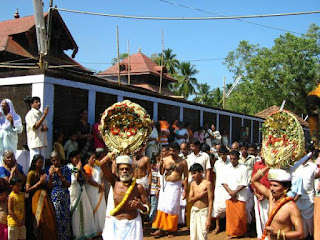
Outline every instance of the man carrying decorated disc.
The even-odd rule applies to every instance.
[[[114,156],[114,153],[108,153],[100,162],[103,173],[105,177],[110,183],[113,189],[114,208],[109,212],[107,213],[104,230],[102,235],[103,239],[114,240],[143,240],[143,235],[142,222],[139,211],[143,214],[148,214],[149,210],[149,205],[146,191],[142,185],[136,183],[135,179],[133,179],[133,175],[134,171],[133,166],[133,159],[126,155],[116,157],[117,175],[112,173],[111,161]]]
[[[292,178],[290,173],[282,169],[270,169],[268,175],[268,179],[270,182],[270,189],[269,189],[261,183],[259,181],[265,174],[270,167],[266,167],[258,170],[254,175],[251,180],[255,188],[265,197],[269,199],[269,209],[268,220],[265,226],[261,239],[262,240],[266,239],[268,236],[268,240],[279,239],[303,239],[304,235],[302,218],[299,210],[291,197],[287,197],[287,192],[291,186],[291,182]]]

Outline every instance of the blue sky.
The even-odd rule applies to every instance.
[[[60,13],[79,47],[79,51],[75,59],[83,65],[93,70],[104,70],[111,66],[110,61],[117,55],[116,44],[116,26],[119,26],[120,48],[120,53],[127,52],[127,40],[130,40],[130,53],[136,53],[140,47],[142,52],[148,56],[152,54],[161,52],[161,32],[164,31],[164,48],[171,48],[180,61],[191,61],[199,71],[196,77],[200,83],[207,83],[213,88],[223,86],[223,79],[225,75],[227,83],[233,82],[233,76],[222,63],[228,52],[235,50],[241,40],[246,40],[250,43],[266,47],[272,47],[274,39],[286,32],[255,25],[235,20],[180,21],[159,21],[124,19],[86,15],[64,12]],[[170,4],[160,0],[122,0],[93,0],[89,1],[81,0],[53,0],[54,5],[60,8],[104,13],[125,15],[171,17],[204,17],[222,15],[228,16],[237,15],[268,14],[320,10],[320,0],[264,1],[256,1],[250,0],[238,1],[234,0],[226,1],[205,0],[201,1],[189,0],[165,0],[172,3],[189,6],[188,8]],[[297,32],[305,33],[312,22],[320,26],[320,14],[256,19],[246,19],[248,21]],[[21,17],[33,14],[32,0],[1,0],[0,21],[11,19],[17,7]],[[44,0],[44,11],[48,10],[50,0]],[[191,8],[197,8],[206,12],[199,11]],[[218,60],[204,60],[206,59],[220,59]]]

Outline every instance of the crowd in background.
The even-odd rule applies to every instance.
[[[41,113],[41,99],[34,97],[26,100],[31,109],[25,117],[28,147],[30,152],[30,169],[24,169],[17,163],[15,156],[17,148],[18,136],[23,130],[21,117],[15,112],[13,104],[8,98],[1,101],[0,124],[0,153],[2,157],[2,164],[0,168],[0,239],[88,239],[99,237],[103,230],[107,210],[110,185],[103,177],[99,162],[108,152],[98,129],[99,121],[91,127],[88,121],[88,113],[86,109],[81,110],[79,119],[68,137],[58,130],[54,132],[54,140],[53,151],[50,156],[50,161],[46,161],[47,131],[54,126],[48,126],[46,118],[50,110],[47,105]],[[239,131],[239,140],[230,144],[226,128],[221,134],[207,118],[206,124],[195,131],[191,123],[175,121],[170,124],[165,120],[155,122],[147,144],[134,156],[135,168],[135,176],[147,190],[151,207],[148,217],[143,219],[156,229],[163,223],[157,217],[163,198],[159,197],[161,191],[166,192],[165,186],[171,172],[180,172],[181,189],[172,204],[178,207],[178,219],[174,224],[194,229],[195,224],[190,216],[192,215],[193,193],[190,187],[194,179],[193,174],[198,171],[211,185],[210,203],[212,201],[212,210],[210,214],[210,229],[217,233],[225,229],[228,236],[239,237],[255,232],[260,239],[268,214],[268,202],[250,183],[251,176],[266,166],[260,155],[260,146],[249,142],[247,129],[243,127]],[[314,197],[320,197],[320,184],[316,180],[319,174],[320,162],[317,158],[317,151],[310,146],[307,151],[314,151],[314,157],[302,165],[295,171],[290,194],[294,197],[303,217],[305,238],[314,236],[314,215],[319,218],[320,206],[314,206]],[[176,168],[165,169],[163,160],[177,151],[179,162],[186,163],[187,173]],[[269,183],[265,175],[259,182],[269,188]],[[178,228],[169,225],[164,232],[175,232]],[[195,164],[202,165],[193,171],[187,171]],[[203,230],[209,232],[208,224],[206,223]],[[202,239],[201,236],[194,235],[192,239]],[[209,194],[205,191],[203,196]]]

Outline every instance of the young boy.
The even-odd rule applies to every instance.
[[[212,185],[210,181],[204,179],[202,175],[203,173],[203,168],[200,164],[196,163],[190,167],[191,176],[192,174],[193,181],[190,186],[190,190],[188,202],[194,205],[191,207],[191,215],[190,220],[191,218],[190,229],[190,240],[207,240],[207,236],[211,223],[211,218],[213,202],[213,194]]]
[[[151,209],[149,215],[149,222],[152,223],[154,219],[157,209],[159,192],[159,188],[160,182],[159,178],[160,176],[158,168],[157,158],[156,156],[152,156],[151,160],[150,158],[151,170],[152,178],[150,192],[150,197]]]
[[[12,188],[12,192],[9,194],[8,203],[8,213],[9,213],[7,217],[8,231],[8,239],[11,240],[18,240],[26,239],[26,228],[24,224],[25,212],[25,194],[21,192],[22,186],[22,181],[19,177],[15,176],[10,180],[10,184]]]
[[[2,240],[6,240],[8,239],[8,235],[7,218],[7,212],[8,214],[7,207],[7,195],[6,190],[4,187],[0,187],[0,239]]]
[[[78,151],[78,144],[77,140],[78,136],[78,134],[75,130],[75,132],[71,133],[69,140],[65,143],[64,148],[64,150],[66,154],[66,159],[68,163],[69,158],[69,154],[74,151]]]

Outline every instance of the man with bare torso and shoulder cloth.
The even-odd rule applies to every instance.
[[[185,160],[178,156],[180,152],[180,146],[176,143],[171,143],[169,150],[169,155],[160,161],[160,174],[163,175],[163,179],[161,183],[161,189],[159,194],[159,198],[157,212],[156,217],[152,225],[152,229],[158,229],[151,235],[156,236],[164,236],[165,232],[169,232],[168,237],[173,237],[173,233],[177,231],[180,208],[180,200],[181,194],[180,194],[182,182],[182,174],[184,174],[183,182],[185,187],[187,185],[187,181],[188,171],[187,164]],[[187,195],[187,188],[184,188],[183,199],[185,199]]]
[[[292,178],[290,173],[282,169],[270,169],[268,175],[268,179],[270,182],[270,189],[269,189],[261,183],[259,181],[265,174],[269,167],[267,167],[258,170],[256,174],[251,178],[252,183],[257,190],[265,197],[269,199],[269,207],[268,220],[265,226],[261,239],[266,239],[266,235],[269,240],[278,239],[303,239],[304,235],[302,218],[299,210],[291,197],[287,197],[287,191],[289,191],[291,187],[291,182]]]
[[[112,173],[112,166],[111,162],[115,154],[113,153],[108,153],[100,162],[104,177],[110,182],[113,190],[113,202],[115,207],[109,212],[107,214],[103,234],[102,233],[103,239],[114,240],[143,240],[143,235],[142,222],[139,211],[143,214],[148,214],[150,207],[147,198],[147,194],[143,186],[137,183],[133,178],[134,171],[132,158],[126,155],[116,157],[116,166],[117,175]]]
[[[137,183],[142,185],[145,189],[146,191],[150,188],[152,177],[151,171],[151,167],[149,162],[149,158],[142,154],[145,152],[146,146],[143,146],[140,151],[139,151],[133,156],[134,166],[134,179],[135,177]]]

